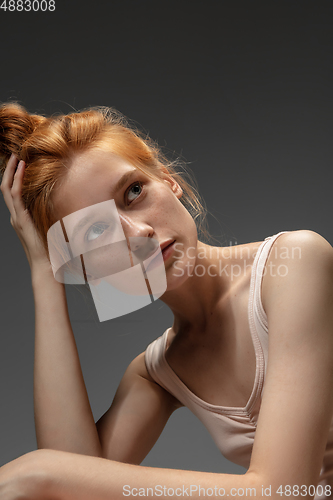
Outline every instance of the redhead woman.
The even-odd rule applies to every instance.
[[[262,241],[231,247],[214,247],[200,241],[196,224],[202,207],[195,192],[162,156],[156,146],[132,129],[115,112],[98,109],[48,118],[30,114],[18,105],[8,104],[0,108],[0,129],[3,179],[1,190],[10,213],[10,221],[22,243],[30,265],[36,317],[34,383],[35,420],[38,448],[0,468],[0,499],[7,500],[22,498],[34,500],[120,500],[127,496],[194,497],[280,497],[328,498],[332,496],[333,472],[333,249],[322,236],[307,230],[284,232],[268,236]],[[166,282],[161,298],[170,308],[174,316],[174,323],[129,364],[107,412],[95,423],[88,399],[67,308],[64,284],[55,279],[47,239],[50,228],[83,210],[112,200],[125,239],[138,238],[157,241],[162,256]],[[231,460],[247,468],[244,475],[150,468],[139,465],[158,438],[171,414],[181,406],[187,406],[206,426],[222,453]],[[100,221],[86,222],[77,229],[76,238],[85,252],[104,240],[108,228]]]

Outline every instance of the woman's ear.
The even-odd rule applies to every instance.
[[[174,179],[170,175],[164,167],[163,170],[162,174],[164,182],[165,182],[170,185],[171,189],[175,195],[178,199],[182,197],[183,191],[181,187],[178,182]]]

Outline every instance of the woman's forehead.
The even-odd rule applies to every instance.
[[[110,151],[96,149],[98,150],[92,150],[79,154],[75,155],[71,162],[67,177],[69,181],[74,178],[76,182],[82,178],[83,183],[87,177],[95,177],[98,175],[107,175],[112,178],[120,171],[120,172],[135,168],[135,166],[131,164],[126,160]]]
[[[59,219],[76,211],[103,201],[109,200],[111,194],[122,179],[127,180],[131,175],[137,171],[136,167],[120,157],[110,152],[96,150],[98,151],[90,151],[77,155],[72,161],[65,176],[59,185],[55,189],[52,197],[57,219]]]

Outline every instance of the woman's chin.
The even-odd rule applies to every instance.
[[[192,272],[194,267],[194,263],[190,262],[180,264],[180,260],[176,260],[173,264],[169,269],[166,269],[166,273],[167,287],[165,293],[170,292],[176,290],[186,283],[191,277]]]

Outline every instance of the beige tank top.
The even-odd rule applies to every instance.
[[[202,422],[210,433],[222,454],[229,460],[246,468],[249,467],[252,449],[263,392],[268,359],[268,324],[267,317],[262,305],[261,294],[261,284],[266,261],[270,250],[273,244],[280,235],[287,232],[285,231],[266,238],[259,247],[254,260],[251,275],[248,308],[248,316],[250,329],[256,357],[256,371],[253,390],[245,407],[231,407],[217,406],[204,401],[189,390],[167,363],[165,354],[169,329],[147,347],[145,354],[145,363],[150,376],[159,384],[193,412]],[[333,419],[320,476],[320,484],[332,483],[333,473]],[[324,495],[316,495],[316,500],[328,497]]]

